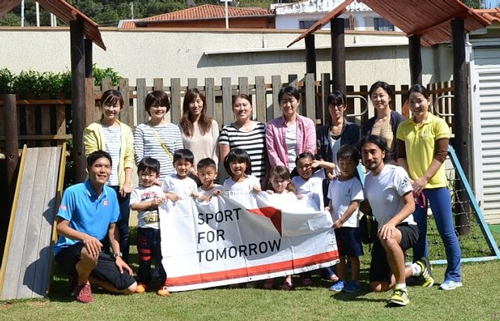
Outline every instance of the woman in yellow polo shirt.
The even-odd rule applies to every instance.
[[[398,163],[406,169],[411,179],[414,192],[423,193],[430,204],[437,227],[445,247],[448,264],[444,282],[440,285],[440,289],[447,290],[452,290],[462,285],[460,267],[461,251],[458,239],[456,234],[452,217],[451,198],[447,185],[444,162],[447,154],[449,139],[449,128],[445,121],[429,112],[430,96],[426,88],[418,84],[412,86],[408,92],[408,98],[412,117],[401,123],[397,130],[398,150]],[[414,216],[420,231],[420,238],[414,248],[414,258],[428,257],[427,226],[427,203],[421,206],[417,205]]]

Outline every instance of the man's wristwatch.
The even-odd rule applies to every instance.
[[[114,258],[116,259],[118,257],[122,257],[123,256],[122,252],[117,252],[113,254]]]

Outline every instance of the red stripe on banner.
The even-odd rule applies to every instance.
[[[166,282],[166,286],[181,286],[219,281],[223,280],[240,278],[294,269],[301,268],[315,264],[330,262],[339,258],[337,250],[329,252],[323,253],[303,258],[292,260],[261,265],[253,267],[244,268],[201,274],[170,278],[169,276]]]
[[[247,209],[249,212],[269,218],[281,236],[282,234],[282,211],[273,207],[260,207],[262,208],[252,209]]]

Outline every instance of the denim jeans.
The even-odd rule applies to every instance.
[[[120,246],[120,250],[123,256],[122,258],[128,265],[129,261],[129,248],[130,244],[129,235],[129,224],[130,210],[129,206],[130,202],[130,193],[123,197],[119,194],[119,186],[111,186],[117,194],[120,211],[120,217],[116,223],[116,227],[120,234],[120,241],[119,239]],[[103,244],[103,248],[104,252],[109,253],[110,244],[109,241],[109,237],[105,237]]]
[[[456,233],[452,215],[451,200],[450,191],[445,187],[442,188],[424,189],[424,193],[429,203],[432,210],[434,219],[439,233],[444,244],[447,260],[447,268],[445,274],[445,280],[461,281],[461,250],[458,238]],[[429,251],[427,237],[427,205],[423,209],[417,204],[414,217],[420,232],[419,240],[413,249],[414,253],[414,261],[419,259],[424,256],[429,257]]]

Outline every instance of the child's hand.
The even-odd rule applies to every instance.
[[[151,200],[151,207],[157,207],[164,202],[164,198],[160,197],[155,197],[155,198]]]
[[[331,214],[331,208],[328,206],[326,206],[324,210],[330,212]]]
[[[296,195],[298,200],[302,200],[303,199],[305,195],[303,194],[298,194]]]
[[[177,201],[181,199],[179,195],[172,193],[165,193],[165,198],[168,200],[170,200],[175,203]]]
[[[267,193],[271,195],[275,193],[274,192],[273,190],[266,190]]]
[[[190,196],[194,198],[199,198],[199,194],[197,192],[193,191]]]
[[[333,226],[331,226],[335,229],[337,229],[341,228],[343,223],[339,220],[336,220],[333,224]]]
[[[219,196],[221,194],[221,190],[218,189],[213,192],[213,196]]]
[[[205,201],[210,202],[212,197],[208,196],[200,196],[197,198],[201,201]]]
[[[262,190],[260,186],[254,186],[253,189],[254,192],[261,192]]]

